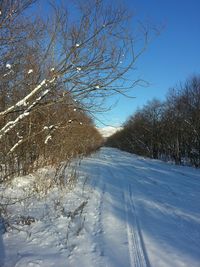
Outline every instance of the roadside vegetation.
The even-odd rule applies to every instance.
[[[106,144],[108,146],[115,147],[130,152],[156,159],[161,159],[167,161],[172,161],[178,164],[188,164],[196,167],[200,167],[200,96],[200,76],[193,76],[193,77],[175,87],[170,89],[164,102],[155,99],[149,102],[135,113],[126,121],[122,130],[116,133],[107,139]]]

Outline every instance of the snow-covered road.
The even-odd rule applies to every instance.
[[[63,215],[55,214],[57,208],[52,208],[52,203],[56,203],[51,194],[45,198],[45,203],[35,202],[26,205],[25,211],[30,209],[30,214],[36,218],[36,222],[27,227],[31,234],[29,238],[23,232],[17,233],[5,233],[0,240],[0,247],[4,249],[0,255],[6,267],[25,267],[29,266],[56,267],[175,267],[200,267],[200,170],[187,167],[176,166],[159,161],[148,159],[110,148],[101,148],[98,152],[82,160],[79,170],[79,181],[73,191],[62,197],[63,207],[59,211]],[[74,215],[69,221],[69,210],[76,210],[84,200],[87,204],[78,216]],[[43,213],[48,215],[39,216],[41,207],[45,207]]]
[[[200,266],[200,171],[191,168],[175,166],[157,161],[147,159],[109,148],[103,148],[101,151],[89,158],[84,159],[82,163],[82,171],[90,175],[90,196],[88,204],[85,210],[85,219],[84,230],[79,238],[76,248],[69,259],[69,266],[82,266],[135,267],[166,267],[184,266],[191,267]]]

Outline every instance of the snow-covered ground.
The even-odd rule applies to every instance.
[[[11,267],[40,266],[48,267],[52,266],[59,267],[65,266],[76,267],[105,267],[176,267],[180,266],[195,267],[200,266],[200,171],[192,168],[176,166],[155,160],[147,159],[109,148],[103,148],[98,152],[83,160],[79,168],[79,180],[76,185],[71,191],[63,190],[62,193],[56,189],[50,191],[45,198],[28,200],[23,203],[17,204],[15,208],[25,215],[29,215],[35,217],[35,222],[23,227],[24,231],[19,232],[15,230],[0,235],[0,246],[1,266]],[[11,191],[19,193],[23,185],[19,182],[12,185]]]

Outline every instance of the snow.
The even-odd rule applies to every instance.
[[[106,127],[98,128],[99,132],[101,133],[104,138],[106,138],[112,135],[116,132],[122,129],[122,127],[107,126]]]
[[[16,127],[19,122],[20,121],[24,119],[25,117],[29,116],[30,112],[35,105],[40,102],[41,99],[48,94],[49,90],[50,89],[46,89],[46,90],[42,92],[40,96],[30,105],[29,105],[23,113],[19,115],[18,116],[15,120],[11,121],[10,121],[0,129],[0,139],[7,133],[15,127]],[[28,96],[26,96],[23,100],[19,101],[16,105],[12,106],[6,110],[4,112],[0,113],[0,116],[5,114],[8,112],[9,112],[14,109],[15,106],[22,105],[27,106],[27,102],[26,101]],[[53,82],[53,79],[49,81],[50,84],[52,80]],[[33,93],[34,89],[32,92]],[[30,97],[30,94],[29,95]]]
[[[48,144],[49,140],[53,139],[52,138],[51,134],[50,136],[49,134],[46,138],[44,143],[47,144]]]
[[[52,175],[51,169],[42,169],[38,174],[16,178],[8,189],[4,190],[4,196],[12,195],[16,197],[24,194],[24,187],[30,193],[31,198],[15,204],[12,208],[23,216],[28,215],[36,220],[29,225],[23,226],[23,231],[19,232],[15,230],[0,235],[0,248],[1,262],[5,267],[16,266],[20,267],[31,266],[100,267],[104,266],[111,267],[178,267],[187,266],[200,267],[200,207],[199,203],[200,187],[200,171],[189,167],[176,166],[156,160],[152,160],[110,148],[104,148],[83,160],[77,170],[79,179],[71,190],[64,189],[60,190],[55,187],[49,189],[44,197],[37,197],[31,191],[35,184],[35,179],[41,178],[37,182],[43,179],[50,183]]]
[[[12,65],[11,67],[11,64],[7,63],[6,66],[6,68],[11,69]]]
[[[23,136],[18,133],[20,132],[17,132],[17,137],[20,139],[24,138],[23,137]]]
[[[28,75],[29,74],[33,73],[33,69],[29,69],[28,71]]]
[[[14,120],[13,121],[9,121],[4,127],[0,129],[0,139],[7,133],[16,126],[18,122],[29,115],[29,113],[26,109],[23,114],[21,114]]]
[[[35,87],[32,91],[21,100],[20,100],[14,105],[10,107],[6,110],[2,112],[0,112],[0,115],[5,115],[15,109],[15,107],[18,107],[26,105],[26,102],[41,89],[44,84],[47,84],[45,83],[47,82],[45,78],[40,84]]]
[[[23,138],[22,140],[23,137],[18,137],[20,138],[18,142],[10,149],[9,153],[13,152],[23,141]]]
[[[5,77],[12,73],[14,71],[11,70],[9,71],[2,76]]]

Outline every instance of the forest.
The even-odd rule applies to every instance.
[[[196,75],[181,83],[173,88],[170,88],[165,101],[160,101],[156,99],[149,102],[142,108],[136,112],[126,121],[122,130],[116,133],[107,139],[106,144],[108,146],[115,147],[126,151],[155,159],[161,159],[165,161],[171,161],[177,164],[188,164],[196,167],[200,167],[200,86],[200,77]]]

